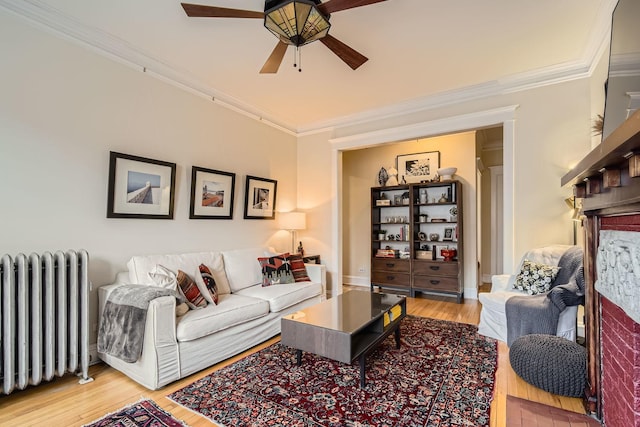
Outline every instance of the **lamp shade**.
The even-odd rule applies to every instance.
[[[279,214],[279,223],[281,228],[287,230],[302,230],[306,228],[306,214],[302,212],[287,212]]]
[[[264,26],[284,43],[296,46],[301,46],[321,38],[327,35],[330,28],[330,24],[327,18],[319,12],[316,7],[316,3],[311,0],[284,0],[278,1],[267,2],[265,13]]]

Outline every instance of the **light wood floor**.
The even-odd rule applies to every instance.
[[[80,386],[73,374],[23,391],[0,397],[0,426],[40,426],[55,427],[80,426],[144,397],[154,400],[158,405],[193,427],[213,425],[210,421],[175,404],[165,396],[197,379],[233,362],[242,356],[276,342],[280,338],[274,338],[247,352],[156,391],[150,391],[104,364],[93,365],[89,371],[95,381]],[[510,395],[577,412],[584,413],[580,399],[562,397],[550,394],[527,384],[514,373],[510,366],[507,345],[499,342],[499,354],[495,393],[491,409],[491,427],[505,427],[506,407],[506,396]],[[477,325],[481,306],[477,301],[466,300],[464,304],[456,304],[455,300],[446,298],[408,298],[407,309],[409,314]]]

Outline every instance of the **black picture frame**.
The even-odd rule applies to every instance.
[[[248,175],[246,178],[244,208],[244,219],[275,219],[276,200],[277,190],[277,181],[275,180]]]
[[[158,219],[173,219],[175,192],[176,164],[169,162],[111,151],[110,154],[107,207],[107,218]]]
[[[407,183],[412,183],[429,182],[433,180],[440,166],[440,151],[427,152],[407,154],[398,155],[396,158],[396,168],[398,172],[399,181],[403,177]]]
[[[191,195],[189,217],[191,219],[232,219],[235,196],[235,173],[193,166],[191,177]]]

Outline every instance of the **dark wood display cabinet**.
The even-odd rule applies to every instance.
[[[371,245],[371,287],[407,290],[412,297],[417,293],[454,295],[459,303],[463,300],[463,275],[462,184],[456,180],[447,181],[406,185],[391,187],[372,187],[371,192],[372,232]]]

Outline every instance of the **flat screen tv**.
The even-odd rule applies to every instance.
[[[606,85],[606,96],[603,129],[603,141],[608,136],[632,114],[634,110],[640,108],[640,0],[619,0],[613,14],[612,23],[612,30],[608,79]]]

